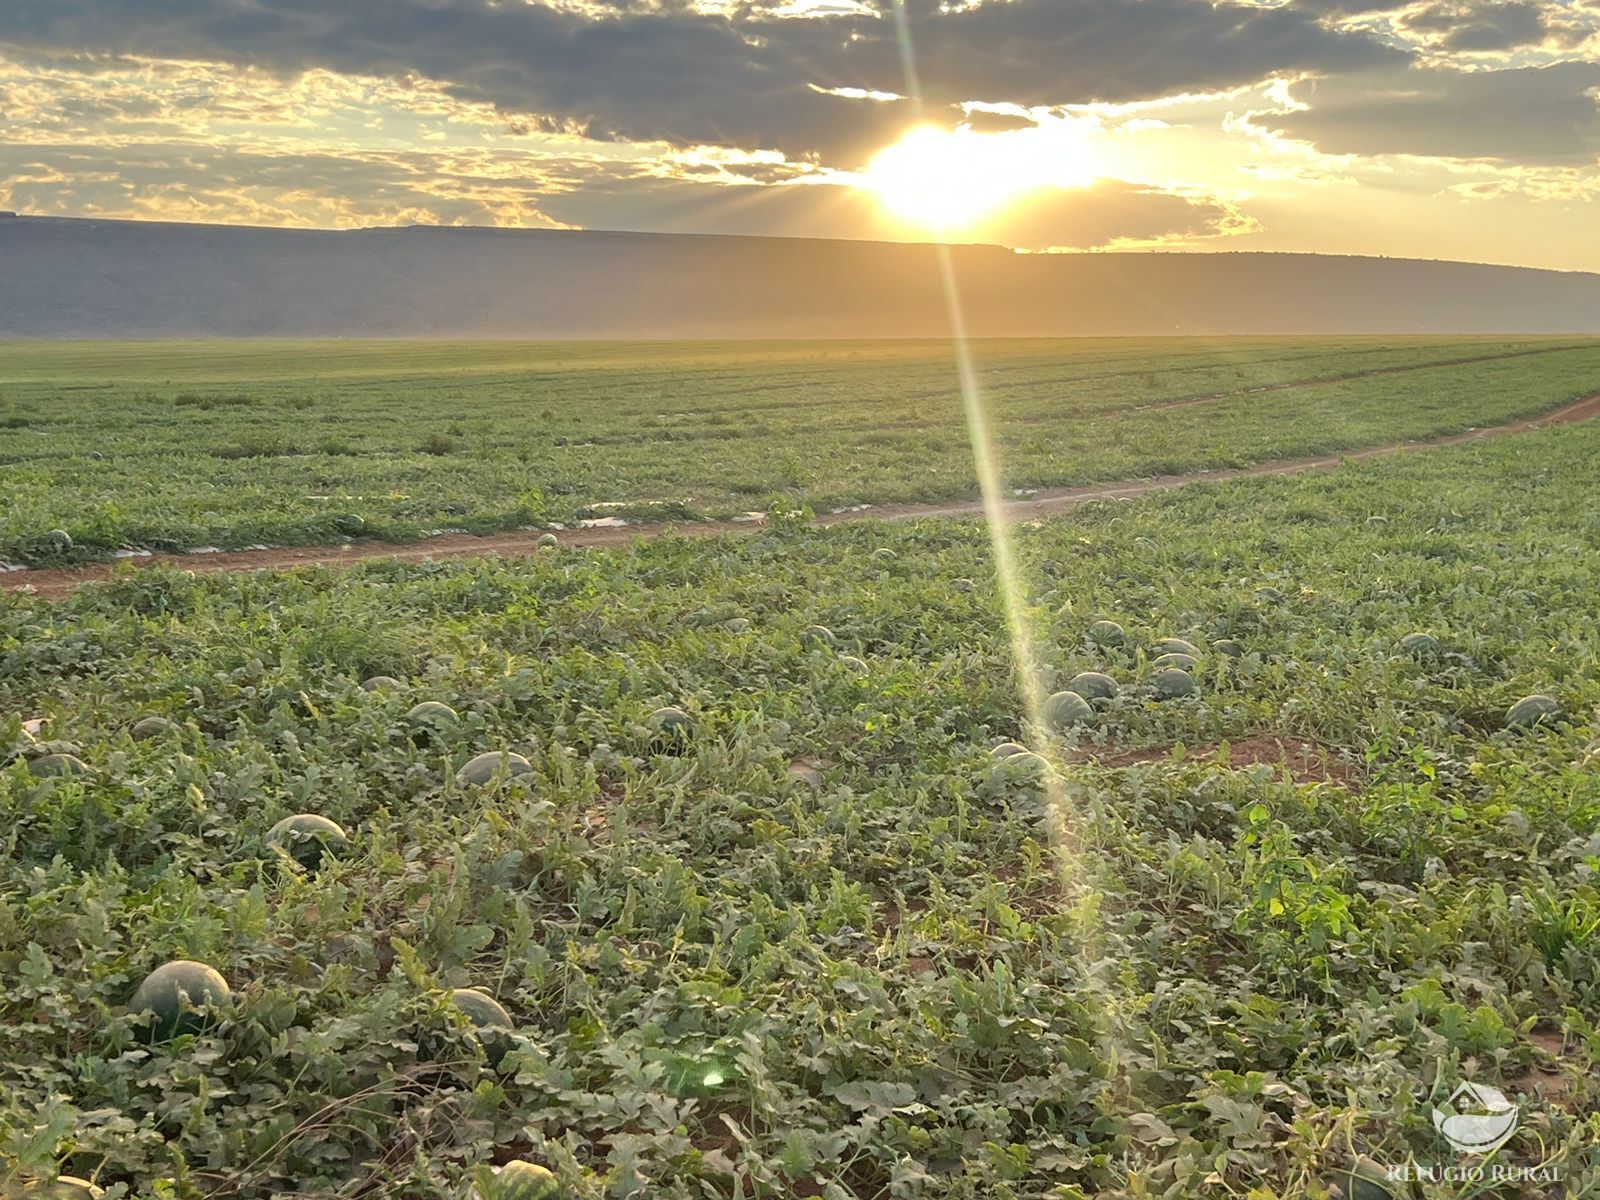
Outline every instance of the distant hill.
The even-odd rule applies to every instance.
[[[414,227],[333,232],[19,216],[0,218],[0,337],[358,337],[403,336],[574,337],[733,337],[942,336],[949,330],[935,251],[926,245],[774,238]],[[998,246],[960,246],[953,251],[971,333],[982,336],[1279,333],[1600,333],[1600,275],[1444,262],[1291,254],[1165,254],[1019,255]]]

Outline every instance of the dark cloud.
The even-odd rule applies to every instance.
[[[149,145],[107,148],[49,144],[0,146],[0,206],[44,215],[94,212],[188,220],[243,220],[266,224],[419,222],[449,224],[551,224],[652,232],[902,239],[916,236],[882,213],[872,195],[842,184],[777,184],[773,174],[743,185],[702,178],[666,178],[624,164],[566,161],[535,165],[515,179],[478,171],[457,152],[441,159],[419,152],[346,156],[312,153],[262,153],[215,147]],[[1089,188],[1043,191],[973,229],[963,240],[996,242],[1022,249],[1093,248],[1117,241],[1215,235],[1232,215],[1223,205],[1110,180]],[[336,219],[341,212],[363,215],[360,221]]]
[[[976,132],[985,133],[1008,132],[1034,127],[1035,123],[1030,117],[1011,113],[974,110],[965,115],[964,123]]]
[[[600,228],[686,233],[779,234],[794,236],[849,238],[905,238],[908,232],[878,211],[875,199],[858,189],[832,184],[793,184],[779,187],[723,186],[692,181],[617,175],[589,180],[581,189],[542,201],[542,209],[557,220]],[[1195,199],[1107,179],[1087,188],[1047,190],[1036,194],[965,232],[960,240],[997,243],[1025,250],[1097,248],[1116,242],[1217,235],[1233,215],[1224,206],[1206,199]]]
[[[794,154],[815,153],[834,165],[852,165],[894,137],[911,119],[910,105],[849,99],[816,89],[905,89],[893,21],[852,15],[780,20],[749,6],[733,18],[698,13],[685,3],[611,4],[604,16],[535,4],[454,0],[6,0],[0,8],[0,43],[41,52],[117,53],[248,65],[288,74],[319,67],[347,74],[424,77],[464,99],[491,103],[510,117],[584,131],[594,137],[775,148]],[[1012,0],[945,12],[935,0],[910,0],[921,78],[935,116],[953,122],[954,104],[967,99],[1039,105],[1130,100],[1251,82],[1275,71],[1344,72],[1404,62],[1408,56],[1367,36],[1327,29],[1311,11],[1186,0]]]
[[[94,213],[203,221],[222,220],[250,223],[342,225],[413,220],[473,224],[547,224],[538,208],[541,197],[581,183],[569,163],[551,164],[547,171],[530,162],[525,176],[512,180],[474,171],[456,155],[449,166],[424,153],[350,155],[255,152],[181,144],[141,144],[107,147],[66,144],[0,144],[0,206],[44,215]]]
[[[1360,74],[1306,82],[1294,88],[1293,95],[1310,106],[1303,112],[1257,116],[1255,121],[1311,143],[1327,153],[1364,155],[1403,154],[1433,157],[1494,160],[1522,164],[1586,164],[1600,158],[1600,108],[1594,90],[1600,87],[1600,63],[1572,62],[1546,67],[1464,73],[1439,69],[1419,69],[1379,74]]]
[[[1447,50],[1462,52],[1482,52],[1499,51],[1543,42],[1550,32],[1543,9],[1537,4],[1514,2],[1477,5],[1435,4],[1407,15],[1403,24],[1407,31],[1438,36],[1438,45]]]
[[[999,240],[1021,249],[1092,249],[1124,242],[1151,242],[1166,239],[1192,239],[1223,234],[1235,216],[1228,208],[1209,198],[1194,198],[1107,179],[1084,189],[1062,189],[1038,195],[996,223]]]
[[[1392,12],[1409,7],[1416,0],[1292,0],[1293,6],[1300,11],[1329,16],[1346,16],[1373,13]]]

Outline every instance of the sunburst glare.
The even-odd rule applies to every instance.
[[[949,130],[933,124],[917,124],[898,141],[879,152],[857,178],[858,185],[872,194],[886,213],[903,223],[945,235],[975,228],[1047,189],[1082,186],[1095,178],[1084,137],[1066,123],[1057,121],[1046,126],[1002,133],[981,133],[964,126]]]

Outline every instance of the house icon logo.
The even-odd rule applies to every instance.
[[[1435,1127],[1451,1146],[1460,1152],[1482,1154],[1496,1149],[1508,1139],[1518,1125],[1519,1113],[1515,1105],[1498,1089],[1468,1081],[1460,1084],[1447,1101],[1433,1110],[1432,1117]]]

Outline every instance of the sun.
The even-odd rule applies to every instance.
[[[857,184],[874,195],[881,207],[899,222],[943,234],[974,228],[1037,189],[1056,184],[1059,169],[1042,156],[1036,139],[1002,134],[981,134],[964,127],[951,130],[924,124],[910,130],[900,141],[879,152],[859,175]]]

